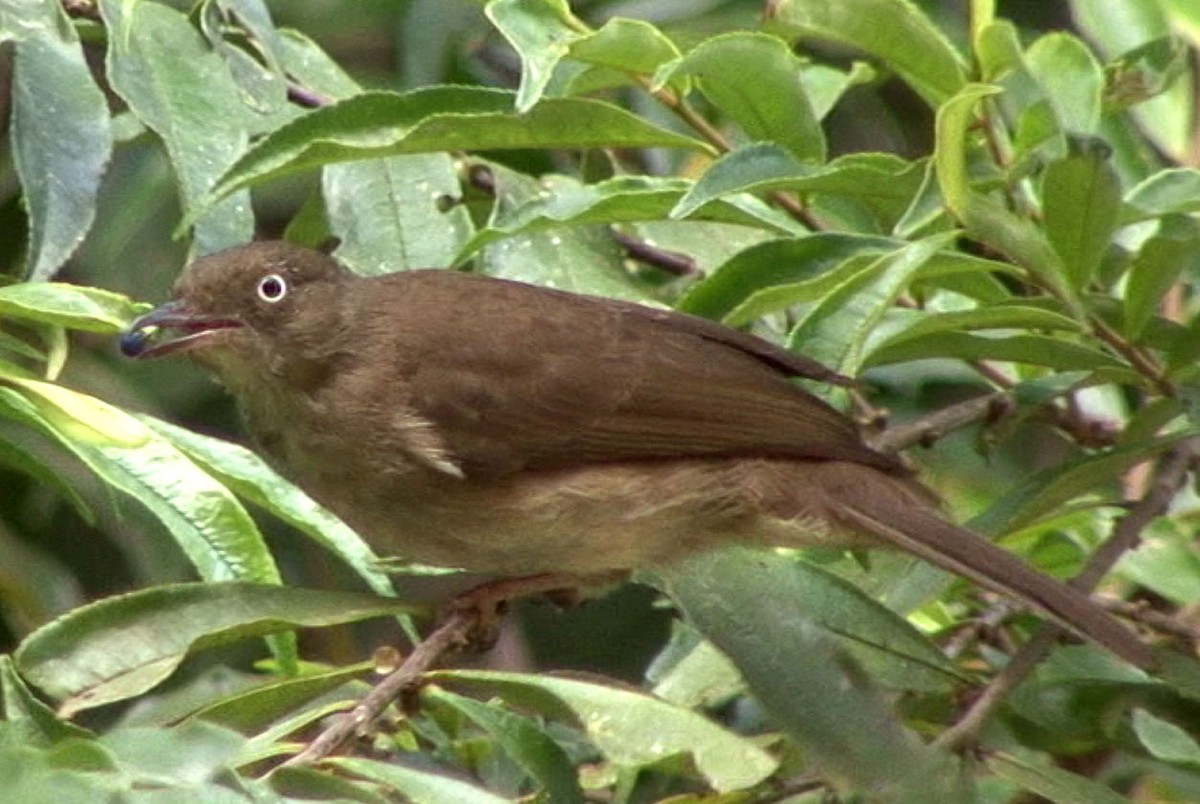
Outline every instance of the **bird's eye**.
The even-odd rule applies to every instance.
[[[269,303],[275,303],[280,301],[286,296],[288,288],[287,284],[284,278],[277,274],[271,274],[262,278],[259,282],[257,288],[257,293],[260,299]]]

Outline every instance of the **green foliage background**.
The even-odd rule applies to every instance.
[[[1195,125],[1200,11],[1190,0],[1080,0],[1047,4],[886,0],[645,2],[534,0],[278,3],[0,0],[0,102],[8,117],[0,180],[0,641],[0,800],[383,801],[818,801],[830,797],[914,800],[1190,801],[1200,798],[1200,713],[1189,610],[1200,595],[1191,474],[1198,447],[1200,133]],[[901,555],[711,555],[570,613],[529,605],[479,668],[438,670],[415,702],[348,755],[311,768],[278,767],[325,717],[365,690],[371,650],[425,623],[428,605],[477,580],[382,565],[356,535],[238,445],[230,401],[185,361],[133,366],[115,358],[114,336],[168,288],[186,259],[257,237],[338,243],[337,256],[361,274],[441,265],[676,308],[754,330],[867,382],[866,398],[830,398],[870,421],[936,423],[912,457],[955,515],[1055,576],[1100,578],[1110,599],[1129,601],[1147,639],[1165,644],[1163,673],[1151,678],[1084,644],[1036,654],[1040,620]]]

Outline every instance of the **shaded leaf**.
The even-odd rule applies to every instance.
[[[681,179],[640,176],[622,176],[593,184],[578,185],[565,181],[557,181],[551,186],[552,192],[543,191],[495,220],[475,234],[453,262],[461,262],[483,246],[512,235],[535,231],[563,224],[579,225],[662,220],[693,185]],[[725,222],[757,227],[783,234],[798,231],[795,222],[752,197],[735,197],[713,201],[694,211],[694,219]]]
[[[496,795],[466,782],[433,772],[418,770],[401,765],[362,758],[340,757],[330,757],[326,763],[345,772],[379,783],[399,793],[415,804],[442,804],[449,801],[458,804],[511,804],[510,800]]]
[[[428,687],[423,691],[422,700],[451,707],[483,729],[513,761],[519,765],[540,787],[540,795],[548,797],[549,801],[568,803],[583,801],[583,793],[570,760],[564,751],[532,720],[494,705],[487,704],[435,687]]]
[[[445,685],[499,695],[514,704],[531,708],[553,717],[569,717],[579,723],[599,750],[619,766],[640,767],[679,753],[690,753],[698,770],[718,792],[756,785],[774,771],[777,761],[747,738],[730,733],[698,714],[635,691],[564,678],[485,671],[450,670],[431,673],[429,677]]]
[[[1056,804],[1129,804],[1129,800],[1107,787],[1090,779],[1049,764],[1035,764],[1029,760],[1004,753],[997,753],[985,760],[987,767],[1001,777]]]
[[[983,514],[971,521],[970,528],[989,534],[1007,533],[1029,524],[1063,505],[1084,495],[1098,495],[1102,502],[1119,504],[1124,500],[1116,482],[1129,469],[1171,448],[1187,435],[1182,434],[1160,438],[1132,446],[1116,448],[1081,457],[1032,473],[1007,492]]]
[[[903,727],[865,680],[860,670],[839,650],[808,607],[807,575],[797,574],[795,562],[775,554],[741,548],[695,555],[662,576],[666,589],[694,625],[737,664],[753,693],[771,714],[800,744],[807,758],[824,774],[842,785],[878,790],[912,785],[930,795],[933,788],[946,789],[954,785],[954,773],[947,774],[943,759]],[[945,800],[936,795],[925,800]]]
[[[1067,280],[1076,288],[1083,288],[1091,281],[1108,249],[1117,226],[1120,209],[1121,190],[1119,180],[1109,161],[1111,150],[1099,140],[1080,141],[1071,140],[1071,154],[1048,165],[1043,175],[1042,190],[1044,223],[1047,237],[1061,259]]]
[[[247,637],[265,635],[302,627],[322,627],[400,612],[407,608],[393,599],[371,595],[237,582],[180,584],[156,587],[105,599],[74,610],[38,629],[21,643],[14,655],[18,669],[30,681],[61,703],[60,712],[66,714],[136,696],[167,678],[189,653]]]

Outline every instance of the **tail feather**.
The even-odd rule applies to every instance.
[[[1156,663],[1152,652],[1136,635],[1088,598],[1083,592],[1039,573],[1012,554],[994,545],[971,531],[952,525],[918,504],[901,505],[895,499],[866,497],[848,501],[843,499],[838,515],[847,525],[875,535],[942,568],[965,577],[983,586],[1034,605],[1074,632],[1097,643],[1142,669],[1152,669]]]

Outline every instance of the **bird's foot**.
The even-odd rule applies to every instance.
[[[475,624],[470,640],[477,645],[488,645],[494,642],[497,626],[509,601],[545,594],[556,604],[566,606],[577,605],[586,595],[585,590],[590,587],[609,585],[625,579],[629,574],[621,570],[600,575],[584,576],[568,573],[548,573],[499,579],[483,583],[455,597],[448,606],[444,617],[471,613]]]

